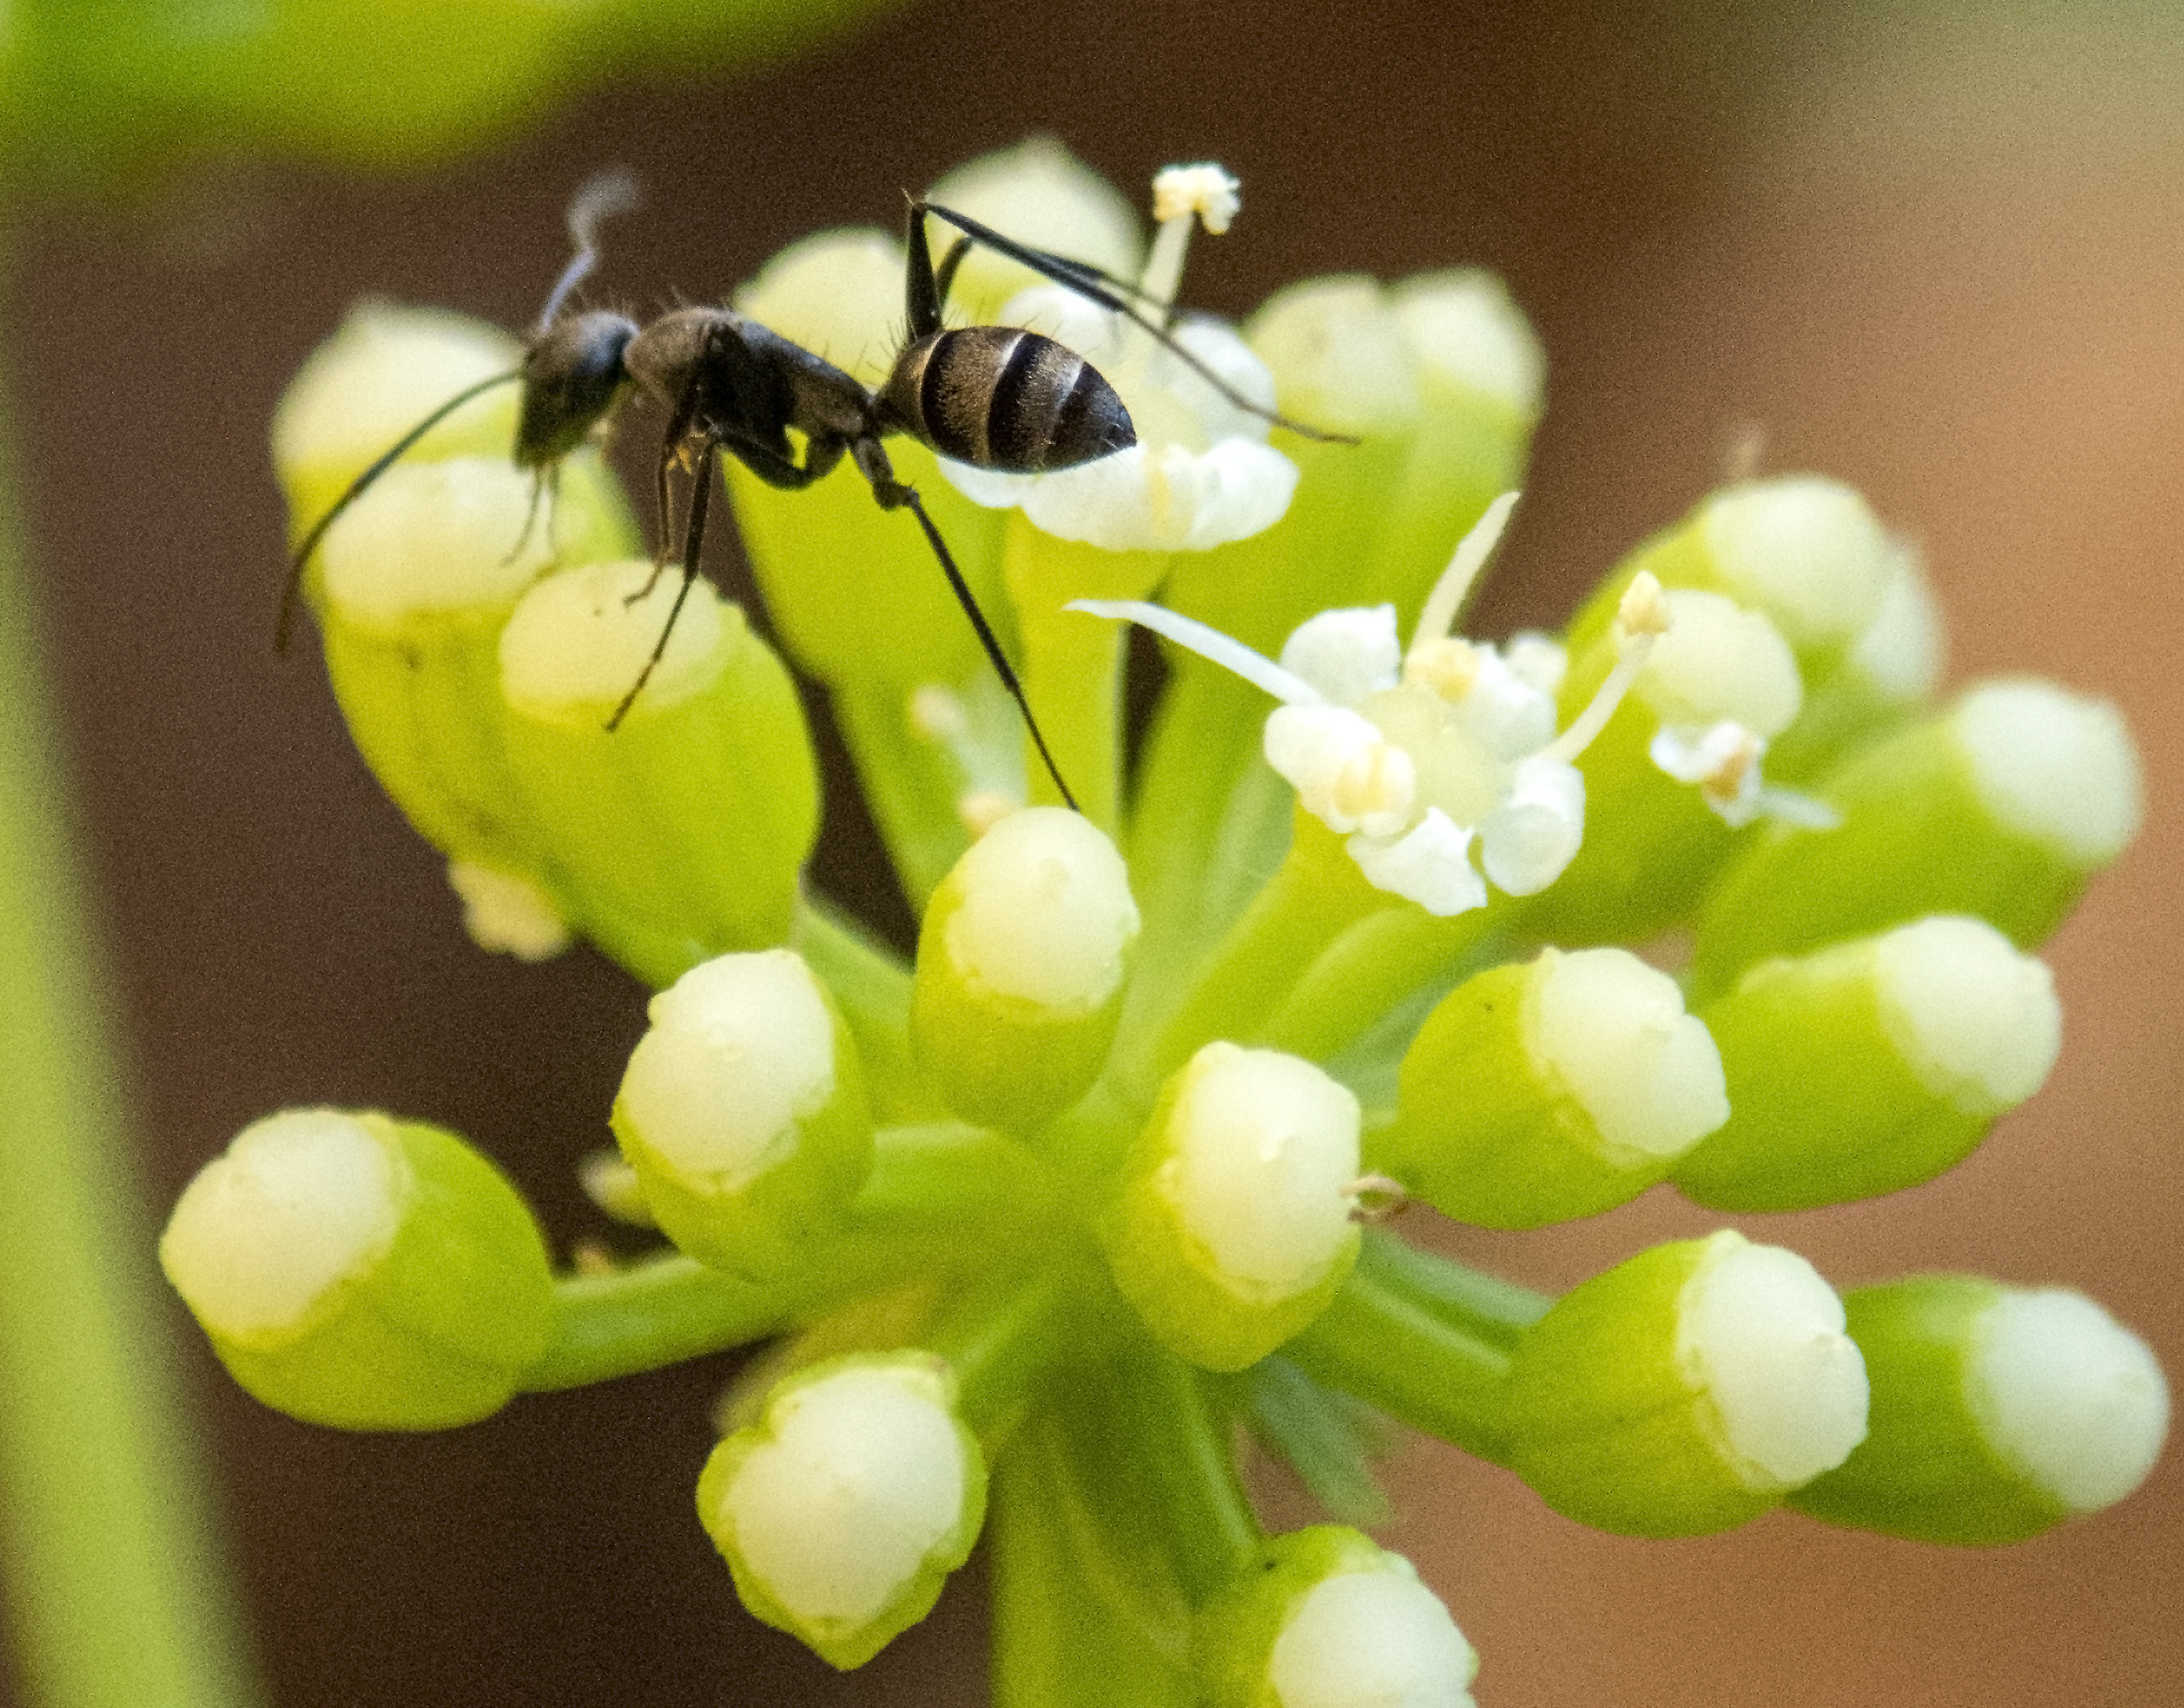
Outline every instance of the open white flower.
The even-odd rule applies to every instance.
[[[1538,893],[1563,874],[1583,840],[1585,789],[1574,762],[1623,699],[1667,625],[1667,606],[1652,576],[1639,576],[1618,613],[1622,640],[1617,664],[1581,716],[1557,734],[1555,695],[1563,668],[1563,650],[1540,635],[1518,636],[1505,648],[1451,635],[1455,614],[1499,539],[1518,494],[1498,498],[1464,540],[1428,598],[1408,651],[1401,647],[1393,606],[1323,611],[1298,627],[1275,664],[1223,634],[1162,607],[1137,601],[1076,601],[1067,608],[1139,623],[1243,676],[1283,702],[1268,717],[1262,744],[1269,765],[1296,789],[1302,806],[1340,835],[1368,881],[1444,918],[1486,904],[1488,881],[1513,896]]]
[[[1085,357],[1122,394],[1139,440],[1127,450],[1073,468],[1035,474],[1003,473],[942,459],[949,481],[978,504],[997,508],[1017,505],[1043,533],[1112,550],[1201,550],[1261,533],[1284,514],[1298,479],[1295,464],[1267,444],[1269,421],[1234,399],[1271,411],[1275,393],[1271,371],[1232,327],[1211,319],[1184,318],[1169,336],[1229,389],[1230,396],[1127,315],[1108,311],[1067,286],[1048,283],[1022,292],[1009,302],[1000,318],[1056,338]],[[1154,180],[1154,212],[1160,228],[1137,289],[1149,315],[1175,299],[1191,232],[1199,220],[1218,234],[1238,209],[1238,182],[1217,165],[1168,167]]]

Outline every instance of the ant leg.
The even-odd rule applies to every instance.
[[[558,495],[559,462],[540,467],[535,474],[532,490],[523,527],[515,544],[501,562],[504,567],[514,562],[526,547],[536,522],[543,502],[548,504],[549,519],[548,526],[549,550],[551,547],[551,505],[548,494]]]
[[[972,624],[987,658],[1017,706],[1044,766],[1065,804],[1072,811],[1082,811],[1061,773],[1035,718],[1023,688],[937,527],[926,511],[915,488],[894,479],[878,440],[861,440],[852,449],[860,468],[871,482],[875,498],[883,510],[908,508],[923,531],[957,601]]]
[[[697,376],[694,371],[669,419],[655,474],[656,531],[653,573],[640,589],[630,595],[626,602],[633,605],[649,596],[667,565],[667,543],[671,535],[671,469],[687,458],[697,406]],[[693,505],[699,501],[694,490]]]
[[[660,663],[699,571],[699,567],[710,491],[718,460],[718,442],[707,436],[697,460],[693,493],[690,500],[683,553],[682,579],[656,641],[638,678],[604,726],[610,733],[620,726]],[[644,591],[626,602],[632,604],[649,594],[666,566],[657,565]]]
[[[397,461],[434,427],[464,405],[494,388],[522,379],[521,369],[491,377],[462,390],[430,412],[359,473],[331,507],[311,527],[292,555],[278,606],[275,644],[276,652],[285,650],[292,629],[303,578],[309,561],[332,524]]]

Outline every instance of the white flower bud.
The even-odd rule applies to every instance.
[[[1880,1021],[1907,1064],[1933,1092],[1966,1114],[1993,1116],[2020,1104],[2041,1088],[2059,1052],[2061,1015],[2049,969],[1982,920],[1942,915],[1890,932],[1875,944],[1874,971]]]
[[[1538,415],[1541,406],[1546,360],[1537,338],[1498,278],[1477,270],[1456,270],[1419,276],[1398,284],[1392,293],[1394,310],[1406,342],[1422,366],[1436,379],[1483,394],[1527,418]]]
[[[546,960],[565,951],[572,941],[571,927],[548,892],[527,878],[496,870],[472,862],[457,859],[449,861],[446,877],[462,904],[465,930],[475,944],[489,952],[507,953],[528,963]]]
[[[1273,1647],[1266,1674],[1280,1708],[1472,1708],[1469,1682],[1477,1671],[1477,1656],[1438,1597],[1407,1572],[1348,1571],[1324,1579],[1298,1599]]]
[[[1677,1331],[1677,1359],[1687,1379],[1705,1393],[1725,1452],[1741,1478],[1753,1489],[1791,1489],[1842,1463],[1865,1434],[1869,1389],[1859,1348],[1847,1337],[1842,1301],[1803,1258],[1785,1248],[1755,1245],[1727,1231],[1714,1236],[1682,1292]]]
[[[1703,726],[1731,720],[1763,739],[1777,734],[1795,719],[1802,702],[1802,682],[1794,654],[1769,617],[1715,593],[1680,589],[1666,592],[1670,626],[1659,638],[1634,688],[1665,726]]]
[[[326,599],[337,616],[365,629],[386,633],[421,617],[511,603],[552,560],[553,548],[543,517],[532,521],[533,479],[504,458],[467,456],[432,462],[404,462],[392,467],[328,529],[319,550]]]
[[[525,594],[500,634],[499,654],[503,695],[517,712],[542,722],[597,723],[600,708],[617,707],[643,676],[679,597],[682,602],[665,648],[635,704],[648,717],[700,694],[718,678],[727,660],[727,613],[710,584],[700,579],[682,597],[683,576],[678,566],[658,570],[647,560],[626,560],[567,570],[539,581]]]
[[[2170,1411],[2166,1381],[2149,1348],[2093,1301],[2067,1289],[2008,1291],[1982,1317],[1965,1373],[1966,1402],[1995,1449],[2072,1512],[2086,1513],[2110,1505],[2136,1489],[2150,1473],[2165,1438]]]
[[[1682,992],[1674,980],[1621,949],[1602,948],[1563,953],[1547,950],[1533,995],[1527,1046],[1535,1060],[1574,1098],[1612,1151],[1673,1158],[1724,1124],[1730,1112],[1720,1057],[1703,1022],[1685,1012]]]
[[[960,901],[946,921],[944,942],[954,973],[978,989],[1050,1010],[1076,1012],[1099,1007],[1118,989],[1139,924],[1125,864],[1112,842],[1087,819],[1059,807],[1036,807],[1003,818],[961,857],[951,879]]]
[[[1284,644],[1279,661],[1282,667],[1308,682],[1333,705],[1355,707],[1373,693],[1396,686],[1404,661],[1392,604],[1375,607],[1332,610],[1318,613],[1299,626]]]
[[[1792,645],[1801,649],[1847,645],[1864,631],[1879,609],[1893,568],[1894,551],[1878,521],[1858,493],[1838,482],[1818,476],[1793,476],[1751,483],[1715,495],[1702,507],[1700,527],[1718,572],[1739,599],[1767,612]]]
[[[2136,835],[2142,816],[2142,785],[2137,750],[2118,711],[2109,702],[2077,696],[2052,684],[2031,678],[2012,678],[1984,683],[1964,693],[1950,716],[1953,728],[1970,762],[1975,789],[1997,821],[2018,834],[2048,846],[2081,868],[2101,867],[2117,857]]]

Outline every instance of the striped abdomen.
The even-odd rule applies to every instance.
[[[1016,328],[986,327],[940,332],[905,348],[879,398],[890,426],[909,433],[949,458],[1011,473],[1073,467],[1134,445],[1135,432],[1120,396],[1095,367],[1062,344],[1041,334]]]

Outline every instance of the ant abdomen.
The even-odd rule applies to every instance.
[[[1122,398],[1097,370],[1067,347],[1040,333],[1005,327],[981,327],[933,332],[905,348],[878,399],[889,421],[950,458],[984,468],[1022,474],[1072,467],[1128,449],[1138,440]]]

